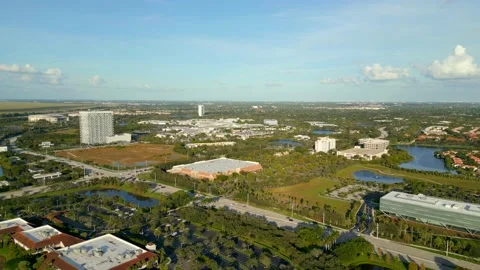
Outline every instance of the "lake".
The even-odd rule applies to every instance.
[[[287,146],[293,147],[302,146],[302,143],[291,140],[285,139],[281,139],[279,140],[275,140],[270,142],[271,144]]]
[[[360,181],[367,182],[372,182],[383,183],[387,184],[402,183],[404,179],[397,177],[389,176],[377,174],[371,171],[365,170],[358,170],[360,171],[355,171],[353,174],[354,178]]]
[[[334,134],[334,131],[330,130],[313,130],[312,133],[318,135],[329,135]]]
[[[425,171],[446,172],[455,173],[454,171],[450,171],[444,164],[444,160],[435,157],[435,152],[444,150],[441,148],[435,148],[419,146],[395,146],[399,149],[406,150],[414,159],[412,161],[400,164],[399,167],[409,169],[413,169],[421,171]]]
[[[126,202],[134,204],[141,208],[147,207],[151,207],[155,206],[159,204],[159,201],[156,199],[145,197],[140,196],[129,193],[125,191],[112,189],[105,189],[103,190],[97,190],[82,192],[81,194],[88,196],[97,195],[110,197],[117,196],[123,198]]]

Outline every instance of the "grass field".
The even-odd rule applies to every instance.
[[[79,136],[79,130],[77,129],[68,129],[64,130],[59,130],[52,133],[57,134],[61,134],[76,135],[78,134]]]
[[[57,102],[59,103],[51,102],[0,102],[0,113],[14,112],[33,111],[41,111],[69,109],[80,108],[88,108],[94,106],[94,104],[82,103],[71,103]]]
[[[343,178],[353,178],[353,172],[360,170],[367,170],[372,171],[379,174],[399,177],[415,181],[421,181],[434,183],[439,184],[453,185],[459,187],[475,189],[479,189],[480,185],[480,181],[468,180],[453,177],[449,177],[436,175],[429,175],[421,173],[410,172],[399,170],[391,169],[380,165],[374,164],[356,164],[358,165],[353,165],[337,172],[337,176]]]
[[[178,154],[173,151],[173,145],[143,144],[131,144],[133,145],[121,146],[115,146],[85,149],[80,149],[57,152],[56,156],[61,156],[80,161],[89,161],[99,165],[106,165],[119,164],[127,166],[144,166],[146,161],[149,164],[156,164],[180,160],[187,158],[184,155]]]
[[[319,193],[324,193],[328,188],[333,188],[341,183],[329,179],[323,178],[315,178],[306,183],[301,183],[289,186],[280,187],[266,190],[278,195],[282,194],[284,196],[294,196],[298,198],[302,198],[314,204],[318,202],[321,207],[326,204],[330,205],[336,209],[339,212],[345,213],[350,207],[350,202],[341,200],[319,195]]]

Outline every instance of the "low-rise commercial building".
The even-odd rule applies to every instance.
[[[60,172],[54,172],[56,173],[52,173],[42,174],[38,173],[33,175],[33,179],[38,180],[42,180],[58,178],[63,174]]]
[[[415,220],[427,224],[442,226],[449,229],[458,229],[465,230],[471,233],[480,233],[480,205],[465,202],[461,202],[426,196],[422,194],[415,195],[393,191],[380,198],[380,210],[385,213],[403,218]]]
[[[27,230],[33,229],[33,227],[26,221],[21,218],[16,218],[12,219],[3,221],[0,222],[0,235],[7,234],[11,234]]]
[[[365,149],[380,150],[384,150],[388,148],[389,142],[388,140],[379,139],[369,138],[362,138],[364,139],[359,139],[359,145],[360,145]]]
[[[278,120],[274,119],[264,119],[264,125],[275,126],[279,125],[278,124]]]
[[[135,266],[139,269],[146,266],[146,262],[155,261],[157,256],[153,253],[145,250],[141,248],[110,234],[108,234],[79,243],[66,248],[64,248],[48,253],[45,259],[44,265],[52,265],[62,270],[93,269],[111,270],[130,269]],[[142,261],[144,265],[139,265]]]
[[[35,253],[46,251],[50,249],[62,248],[70,246],[78,243],[83,242],[83,240],[67,234],[65,234],[48,225],[40,227],[22,231],[13,234],[12,237],[15,244],[25,249],[25,250],[29,250]]]
[[[114,143],[121,143],[119,142],[126,143],[130,143],[131,141],[131,134],[127,133],[123,133],[125,134],[120,134],[111,136],[107,136],[106,138],[106,142],[107,144]]]
[[[326,153],[331,150],[336,148],[336,139],[327,137],[321,137],[317,139],[315,143],[315,152],[322,152]]]
[[[189,164],[179,165],[172,167],[168,172],[172,173],[179,174],[187,175],[193,178],[206,179],[212,180],[221,175],[230,175],[234,173],[247,172],[252,172],[257,171],[263,169],[261,165],[257,162],[237,160],[225,158],[212,159],[214,160],[201,161]]]
[[[8,146],[0,146],[0,152],[6,152],[10,149],[9,148]]]
[[[304,135],[295,135],[294,138],[298,140],[309,140],[311,139],[310,136]]]
[[[31,122],[36,122],[42,120],[47,121],[51,123],[55,123],[67,121],[69,120],[69,118],[63,115],[59,114],[39,114],[37,115],[29,115],[28,117],[28,121]]]
[[[49,148],[55,145],[49,141],[45,141],[41,143],[38,145],[38,146],[42,148]]]
[[[232,146],[236,145],[236,142],[226,141],[228,142],[221,142],[203,143],[189,143],[184,146],[187,148],[195,148],[205,146]]]
[[[367,160],[371,160],[375,158],[381,158],[384,154],[388,154],[388,150],[371,149],[367,149],[356,146],[356,147],[349,149],[338,151],[337,152],[337,156],[342,156],[348,159],[359,158]]]

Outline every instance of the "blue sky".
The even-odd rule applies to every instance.
[[[215,100],[254,101],[480,101],[480,20],[478,14],[480,2],[473,0],[373,1],[297,1],[286,0],[224,1],[127,0],[117,1],[19,1],[2,2],[0,10],[0,97],[7,99],[107,99],[130,100]]]

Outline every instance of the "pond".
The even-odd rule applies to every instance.
[[[313,130],[312,133],[318,135],[329,135],[334,134],[334,131],[330,130]]]
[[[0,177],[3,176],[3,170],[1,166],[0,169]]]
[[[383,183],[387,184],[402,183],[404,179],[397,177],[389,176],[385,175],[377,174],[371,171],[365,170],[358,170],[360,171],[355,171],[353,174],[354,178],[360,181],[368,182],[372,182]]]
[[[435,157],[435,152],[444,150],[440,148],[436,148],[417,146],[397,146],[398,149],[406,150],[414,159],[412,161],[400,164],[399,167],[409,169],[413,169],[421,171],[425,171],[446,172],[454,173],[454,171],[450,171],[445,165],[444,160]]]
[[[287,146],[293,147],[302,146],[302,143],[291,140],[285,139],[279,139],[281,140],[277,140],[271,141],[271,144]]]
[[[80,193],[89,197],[93,195],[97,195],[110,197],[117,196],[123,198],[126,202],[134,204],[141,208],[147,207],[151,207],[155,206],[159,204],[159,201],[156,199],[145,197],[140,196],[129,193],[125,191],[112,189],[106,189],[102,190],[99,190],[87,191]]]

